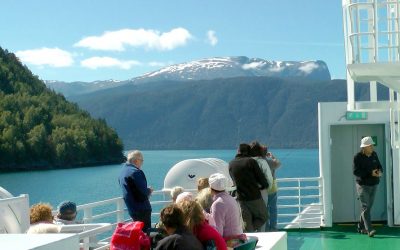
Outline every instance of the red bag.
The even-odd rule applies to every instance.
[[[142,230],[144,223],[140,221],[133,221],[135,222],[123,223],[118,223],[116,228],[112,236],[110,244],[110,250],[150,250],[150,239]]]

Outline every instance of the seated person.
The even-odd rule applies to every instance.
[[[243,232],[243,227],[242,222],[241,211],[239,205],[235,199],[225,191],[227,183],[227,179],[224,175],[219,173],[215,173],[210,176],[209,179],[211,190],[211,192],[214,197],[214,201],[211,207],[210,211],[213,218],[216,224],[216,229],[223,237],[226,241],[229,248],[245,241],[247,237]]]
[[[202,250],[203,247],[199,240],[185,227],[183,219],[183,214],[181,209],[175,204],[171,204],[161,210],[160,219],[168,235],[168,236],[158,242],[156,250],[185,250],[189,249],[194,250]]]
[[[206,250],[208,245],[212,242],[213,246],[216,246],[216,250],[226,250],[227,248],[225,241],[215,228],[209,225],[205,219],[203,212],[203,210],[199,204],[195,201],[191,200],[187,200],[176,204],[182,209],[184,217],[184,223],[187,228],[198,238],[203,245]]]
[[[176,203],[179,203],[186,200],[193,200],[193,194],[189,192],[184,192],[180,194],[179,194],[176,199]]]
[[[201,190],[197,195],[195,200],[199,203],[202,208],[204,212],[203,213],[207,221],[211,226],[216,227],[216,226],[215,222],[213,218],[210,214],[210,209],[213,202],[213,198],[211,193],[211,189],[209,187]]]
[[[209,187],[209,183],[208,178],[199,178],[197,182],[197,186],[198,192],[199,192],[204,189],[208,187]]]
[[[34,205],[30,208],[30,222],[31,226],[29,228],[27,232],[29,234],[52,233],[59,233],[60,231],[60,226],[55,225],[53,224],[52,207],[48,204],[43,203],[39,203]]]
[[[58,206],[58,212],[55,218],[54,219],[54,224],[63,225],[75,224],[79,224],[82,222],[76,221],[77,211],[76,205],[74,202],[68,201],[62,201]]]
[[[184,192],[184,188],[179,186],[175,186],[175,187],[171,189],[170,194],[173,201],[175,204],[177,196],[183,192]]]

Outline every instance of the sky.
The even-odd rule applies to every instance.
[[[345,59],[341,0],[291,0],[287,1],[267,0],[94,0],[37,0],[33,1],[13,0],[1,0],[0,31],[0,47],[16,54],[29,69],[42,80],[76,81],[119,80],[127,80],[169,65],[212,57],[243,56],[274,61],[297,61],[322,60],[326,62],[333,78],[345,79]]]

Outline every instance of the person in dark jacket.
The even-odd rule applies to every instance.
[[[244,230],[247,232],[259,231],[262,225],[264,225],[268,218],[268,214],[266,206],[262,198],[260,190],[268,188],[268,182],[256,160],[252,159],[250,156],[250,145],[241,143],[239,147],[238,152],[234,159],[229,164],[229,173],[236,186],[237,199],[240,205],[242,212],[242,216],[244,223]]]
[[[371,209],[373,205],[376,190],[380,180],[380,176],[382,175],[383,169],[376,153],[373,147],[374,143],[371,137],[364,137],[361,141],[361,151],[354,156],[353,165],[353,173],[356,177],[356,185],[357,191],[361,205],[361,211],[360,220],[358,224],[358,233],[368,234],[368,236],[373,237],[376,232],[372,227],[371,220]]]
[[[147,181],[144,173],[141,169],[143,164],[143,156],[141,152],[136,150],[129,153],[127,157],[127,161],[122,168],[119,178],[119,183],[123,193],[123,198],[127,207],[129,214],[133,221],[141,221],[145,224],[142,230],[145,232],[151,227],[151,211],[152,211],[150,203],[149,198],[153,190],[152,188],[147,186]]]
[[[175,203],[169,205],[160,211],[160,219],[168,235],[168,236],[158,242],[156,250],[185,250],[189,249],[194,250],[203,250],[203,246],[199,240],[185,227],[184,222],[184,215],[181,209]]]

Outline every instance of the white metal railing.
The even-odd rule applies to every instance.
[[[278,192],[278,226],[281,228],[299,228],[320,226],[324,215],[322,196],[323,194],[322,177],[305,178],[282,178],[277,180],[279,185]],[[96,250],[106,249],[109,245],[110,236],[118,222],[124,222],[130,220],[122,197],[118,197],[112,199],[91,203],[81,205],[77,206],[78,214],[83,211],[83,223],[108,222],[111,224],[107,227],[108,235],[104,238],[98,241]],[[168,190],[153,191],[151,200],[151,204],[153,208],[152,221],[157,223],[159,216],[159,211],[167,204],[171,203],[171,199]],[[195,193],[198,190],[187,190]],[[86,246],[88,246],[86,239]],[[85,235],[81,235],[83,238]]]
[[[320,210],[323,211],[322,194],[322,177],[307,177],[305,178],[282,178],[277,180],[279,184],[278,209],[278,218],[282,220],[278,223],[281,225],[287,225],[291,223],[287,222],[284,222],[283,218],[289,217],[294,218],[302,214],[307,207],[320,207]],[[122,197],[119,197],[111,199],[77,206],[78,214],[81,210],[83,213],[83,219],[84,223],[93,223],[99,220],[104,221],[107,217],[109,222],[113,222],[114,226],[119,222],[123,222],[130,219],[126,212],[127,211]],[[153,210],[152,216],[158,219],[159,213],[162,207],[171,202],[169,192],[160,190],[152,193],[151,203]],[[104,209],[100,209],[101,213],[95,214],[94,210],[100,207],[108,207],[112,206],[108,210]],[[315,214],[321,217],[324,213],[320,212]],[[286,209],[293,210],[290,212],[284,210]],[[196,192],[196,190],[187,190],[192,192]],[[156,208],[158,205],[159,209]]]
[[[400,40],[399,19],[400,1],[374,0],[363,1],[359,0],[353,0],[345,6],[344,12],[346,19],[347,26],[345,26],[345,36],[347,47],[348,59],[347,64],[360,63],[393,62],[398,62],[400,58],[400,49],[399,44]]]
[[[77,210],[78,214],[83,213],[83,223],[94,223],[105,222],[110,223],[105,229],[104,227],[101,229],[97,228],[102,235],[102,239],[98,240],[97,245],[88,242],[91,241],[87,235],[82,233],[80,235],[80,239],[84,239],[83,245],[81,242],[81,247],[92,247],[97,246],[96,250],[106,249],[109,247],[109,243],[112,233],[115,229],[116,225],[121,222],[126,222],[131,220],[127,213],[124,201],[122,197],[114,198],[96,202],[80,205],[77,206]],[[166,206],[164,205],[171,203],[171,200],[167,191],[160,190],[152,192],[151,204],[153,208],[152,217],[158,218],[160,209],[154,209],[154,208]]]
[[[278,206],[278,226],[281,228],[293,228],[316,227],[320,227],[324,216],[323,192],[322,177],[308,177],[306,178],[285,178],[277,180],[279,185]]]

